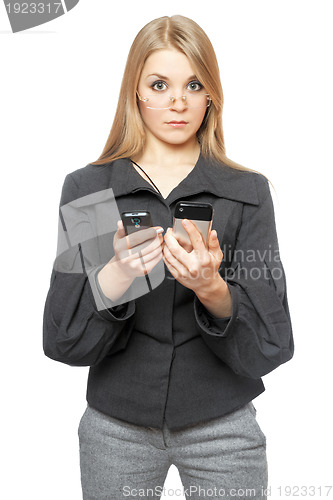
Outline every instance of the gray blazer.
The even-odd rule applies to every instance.
[[[108,415],[139,425],[162,429],[164,419],[171,431],[224,415],[249,402],[265,390],[261,377],[292,358],[294,351],[292,328],[288,306],[285,275],[279,254],[273,207],[268,181],[262,174],[239,171],[206,158],[201,154],[193,170],[165,199],[136,171],[127,157],[101,166],[89,165],[66,175],[59,207],[82,198],[111,188],[119,212],[140,209],[151,212],[154,225],[161,225],[165,230],[172,225],[175,205],[179,199],[212,203],[214,210],[212,229],[216,229],[224,256],[219,271],[229,287],[233,303],[232,316],[218,320],[206,310],[193,292],[175,280],[162,261],[163,275],[153,290],[113,306],[96,285],[96,273],[113,255],[112,241],[115,229],[104,234],[100,261],[91,262],[91,248],[96,248],[93,237],[82,243],[75,241],[69,249],[81,263],[74,270],[61,268],[56,259],[45,304],[43,328],[43,350],[49,358],[74,366],[90,366],[87,388],[87,403]],[[66,225],[62,219],[60,246],[64,250],[68,236]]]

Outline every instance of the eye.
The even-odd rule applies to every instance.
[[[165,86],[166,88],[166,83],[162,81],[155,81],[151,86],[152,89],[158,91],[162,91],[166,89],[161,87]]]
[[[200,82],[196,81],[193,81],[189,83],[187,87],[189,91],[198,91],[202,89],[203,87],[203,86]]]

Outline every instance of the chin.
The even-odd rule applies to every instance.
[[[192,137],[192,135],[188,135],[184,136],[183,134],[179,133],[177,134],[169,134],[166,136],[160,136],[157,138],[161,140],[164,142],[171,144],[183,144],[189,141]]]
[[[166,139],[162,141],[168,144],[175,145],[181,145],[186,144],[189,140],[190,139],[182,140],[174,140]]]

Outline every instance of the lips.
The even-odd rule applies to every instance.
[[[189,122],[181,121],[171,121],[166,123],[170,124],[186,124]]]

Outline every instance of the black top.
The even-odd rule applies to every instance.
[[[163,281],[150,292],[113,308],[106,297],[100,296],[105,305],[103,309],[96,304],[96,280],[88,279],[84,266],[81,273],[61,272],[54,266],[44,311],[43,346],[45,354],[52,359],[74,366],[90,366],[87,390],[87,401],[91,406],[113,417],[144,426],[162,428],[164,418],[171,431],[224,415],[247,403],[265,390],[261,377],[293,357],[294,345],[287,299],[285,275],[279,256],[273,205],[268,182],[262,174],[239,171],[205,158],[201,154],[193,170],[165,199],[137,172],[127,157],[102,166],[88,165],[67,175],[63,185],[60,206],[87,195],[112,188],[120,212],[139,209],[151,212],[154,226],[172,227],[174,206],[180,200],[212,203],[214,210],[212,229],[216,229],[224,256],[219,272],[227,283],[232,297],[233,310],[230,318],[218,319],[209,314],[192,291],[175,280],[161,260],[165,273]],[[85,248],[83,244],[80,249],[81,258],[85,259]],[[97,272],[104,264],[105,260],[95,264]],[[110,259],[113,254],[112,239],[110,235]]]

